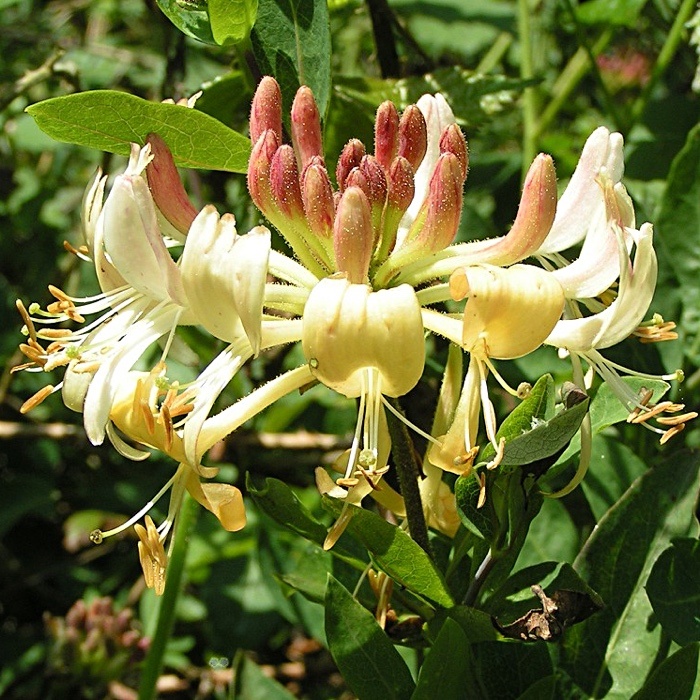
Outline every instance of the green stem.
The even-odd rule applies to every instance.
[[[533,87],[525,87],[523,94],[523,160],[522,179],[524,179],[528,169],[536,154],[536,95]],[[532,44],[531,39],[532,31],[530,19],[531,13],[528,0],[518,0],[518,31],[520,43],[520,77],[524,80],[531,80],[534,76],[532,56]]]
[[[176,604],[182,588],[184,568],[189,541],[189,535],[198,513],[198,503],[185,492],[178,515],[171,555],[168,563],[165,589],[159,605],[156,629],[146,658],[143,665],[137,700],[153,700],[156,696],[156,685],[162,669],[165,650],[174,625]]]
[[[554,120],[568,100],[571,94],[583,78],[591,69],[590,58],[584,48],[580,48],[571,58],[556,81],[551,90],[552,98],[539,119],[537,126],[537,135],[540,136]],[[613,31],[608,28],[599,38],[591,50],[594,57],[600,55],[608,45],[613,35]]]
[[[654,66],[651,77],[632,107],[631,120],[633,125],[641,118],[653,90],[674,56],[683,37],[685,26],[694,11],[696,0],[683,0],[682,4],[677,13],[673,24]]]
[[[428,555],[433,558],[432,549],[429,542],[427,526],[419,486],[419,476],[418,465],[415,457],[413,444],[410,438],[406,424],[400,420],[390,412],[386,412],[387,421],[392,444],[392,455],[394,464],[399,480],[400,490],[404,500],[409,531],[411,536]],[[396,398],[387,398],[388,402],[399,412],[403,415],[400,404]]]
[[[595,50],[591,47],[579,22],[573,5],[571,0],[564,0],[564,4],[570,14],[575,30],[575,34],[578,44],[585,52],[588,58],[592,74],[600,91],[607,110],[618,130],[625,131],[625,121],[622,117],[616,105],[614,97],[610,92],[604,82],[597,64]]]

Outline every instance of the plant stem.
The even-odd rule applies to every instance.
[[[404,499],[407,519],[410,535],[429,556],[433,558],[432,549],[430,545],[421,496],[419,486],[419,473],[412,442],[406,425],[389,411],[386,415],[392,443],[392,455],[399,482],[401,493]],[[403,415],[401,407],[397,399],[393,398],[388,398],[389,403],[399,412]]]
[[[683,0],[660,53],[655,63],[650,79],[633,105],[631,112],[631,125],[633,125],[641,118],[653,90],[674,56],[683,36],[685,25],[690,18],[696,4],[696,0]]]
[[[373,31],[378,60],[383,78],[395,78],[400,77],[400,67],[397,50],[392,28],[393,22],[393,16],[387,0],[367,0]]]
[[[472,606],[476,600],[480,590],[497,560],[492,553],[492,549],[490,549],[479,567],[464,597],[463,604],[468,606]]]
[[[189,541],[189,534],[198,513],[198,503],[185,492],[178,515],[172,550],[168,565],[165,589],[159,605],[156,629],[146,658],[143,665],[138,694],[138,700],[153,700],[156,696],[156,685],[162,669],[164,653],[174,625],[176,604],[182,588],[184,568]]]
[[[525,87],[523,94],[523,160],[522,179],[524,179],[528,169],[536,154],[536,95],[533,87]],[[534,74],[533,70],[530,13],[529,0],[518,0],[518,31],[520,43],[520,77],[524,80],[531,80]]]

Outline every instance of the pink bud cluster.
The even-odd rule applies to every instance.
[[[368,153],[363,143],[356,139],[349,140],[339,156],[335,174],[337,189],[333,185],[324,161],[320,116],[312,91],[303,85],[297,92],[291,110],[291,146],[282,142],[282,98],[279,86],[273,78],[267,77],[260,82],[253,101],[250,122],[250,134],[254,144],[248,172],[248,187],[257,206],[285,237],[300,258],[304,257],[298,246],[306,247],[325,275],[340,270],[353,282],[366,282],[371,267],[381,264],[400,246],[407,245],[427,253],[443,249],[452,242],[458,226],[462,203],[462,189],[468,166],[467,145],[459,127],[453,122],[443,130],[439,143],[439,155],[434,165],[426,196],[408,226],[408,234],[397,244],[397,231],[416,195],[415,174],[426,156],[429,138],[426,120],[420,108],[411,104],[401,116],[392,102],[381,104],[376,115],[374,153]]]

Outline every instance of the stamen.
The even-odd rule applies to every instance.
[[[465,472],[469,470],[473,465],[474,460],[478,453],[480,448],[477,446],[473,446],[467,453],[458,456],[453,459],[453,463],[455,467],[465,467]]]
[[[103,531],[99,529],[93,530],[90,534],[89,538],[95,544],[101,544],[104,539],[120,533],[127,529],[140,520],[157,502],[167,491],[172,486],[181,471],[179,469],[168,481],[153,498],[146,503],[144,507],[128,520],[124,523],[108,531]]]
[[[425,439],[439,447],[442,447],[442,443],[438,440],[418,427],[409,420],[392,406],[382,394],[381,396],[381,400],[385,407],[402,422],[409,428]]]
[[[697,417],[699,413],[695,412],[690,412],[675,416],[669,416],[659,417],[657,420],[658,423],[662,425],[674,426],[678,425],[683,424]]]
[[[20,413],[25,414],[40,404],[50,395],[54,392],[54,385],[47,385],[34,394],[34,395],[25,401],[20,408]]]
[[[631,412],[626,419],[628,423],[634,422],[640,414],[646,407],[653,396],[653,391],[648,389],[642,388],[640,391],[640,395],[639,402]]]
[[[486,469],[490,470],[494,469],[499,466],[503,459],[506,441],[505,442],[505,438],[502,437],[499,442],[495,457],[487,464]]]
[[[64,339],[72,336],[73,334],[71,330],[65,329],[45,329],[41,331],[41,336],[43,339],[52,340]]]
[[[485,356],[484,358],[481,358],[487,366],[494,377],[502,388],[511,395],[517,398],[524,398],[520,395],[521,383],[517,390],[513,389],[503,378],[497,370],[489,357]]]
[[[681,432],[685,429],[686,425],[684,422],[680,424],[675,426],[664,432],[659,442],[662,445],[666,444],[670,439]]]
[[[639,415],[630,420],[628,417],[628,422],[635,424],[643,423],[669,410],[669,409],[675,405],[670,401],[663,401],[646,411],[642,411]]]
[[[477,509],[483,507],[486,502],[486,484],[485,473],[481,472],[478,476],[480,487],[479,495],[477,503]]]
[[[16,302],[16,307],[22,318],[27,330],[27,332],[31,339],[36,342],[37,335],[35,327],[33,321],[31,317],[27,311],[22,301],[18,299]]]
[[[89,251],[87,245],[82,245],[76,248],[68,241],[64,240],[63,243],[64,250],[70,253],[75,255],[81,259],[87,262],[91,262],[89,255]]]

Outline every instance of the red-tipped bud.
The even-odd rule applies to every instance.
[[[341,198],[336,212],[333,235],[334,250],[338,271],[345,273],[349,281],[354,284],[362,284],[366,282],[373,249],[374,240],[369,203],[365,194],[359,187],[351,186],[346,189]]]
[[[302,194],[304,209],[309,227],[314,234],[322,238],[329,239],[332,235],[335,209],[332,186],[325,167],[319,162],[311,161],[304,173],[302,179]]]
[[[365,153],[365,148],[363,143],[357,139],[351,139],[345,146],[342,151],[338,160],[336,168],[336,181],[341,192],[345,189],[347,177],[354,168],[358,168]]]
[[[468,170],[468,149],[466,140],[459,126],[455,123],[447,126],[442,133],[439,144],[440,153],[452,153],[457,157],[463,174],[463,181],[465,180]]]
[[[508,255],[508,260],[515,262],[526,257],[539,248],[549,232],[555,217],[557,202],[556,171],[551,156],[540,153],[535,159],[529,169],[525,180],[517,215],[512,228],[503,240],[502,246]]]
[[[320,117],[316,103],[311,89],[306,86],[301,86],[297,92],[291,109],[291,128],[293,145],[299,161],[299,166],[302,171],[314,156],[323,157]]]
[[[247,177],[248,188],[252,199],[258,208],[266,215],[272,203],[270,188],[270,171],[272,160],[279,147],[279,139],[273,130],[266,130],[259,138],[253,148],[249,162]]]
[[[369,201],[371,197],[371,190],[364,173],[359,166],[351,171],[348,175],[345,182],[345,189],[352,187],[358,187],[362,190]]]
[[[403,113],[399,126],[399,132],[398,155],[406,159],[410,164],[414,171],[417,170],[425,155],[427,147],[427,128],[424,116],[420,110],[416,105],[410,105]]]
[[[146,168],[148,185],[156,205],[160,211],[173,226],[182,233],[187,233],[193,220],[197,216],[197,211],[189,199],[179,175],[169,148],[163,139],[155,133],[150,133],[147,139],[154,157]]]
[[[387,176],[387,197],[382,226],[381,246],[378,255],[379,260],[385,259],[394,247],[397,235],[398,227],[402,218],[412,201],[415,193],[414,174],[413,168],[405,158],[398,156],[392,163]]]
[[[274,78],[265,75],[260,82],[256,90],[252,103],[250,119],[250,135],[252,143],[256,143],[264,131],[272,130],[281,142],[282,132],[282,99],[280,87]]]
[[[303,206],[297,166],[294,151],[290,145],[282,145],[277,150],[272,160],[270,168],[270,187],[272,196],[281,213],[286,216],[295,217],[303,214]]]
[[[378,207],[383,208],[386,199],[387,191],[387,183],[384,169],[377,159],[370,155],[366,155],[362,160],[360,166],[360,171],[364,176],[369,189],[369,198],[372,208]]]
[[[402,157],[397,157],[392,164],[387,179],[388,188],[387,197],[387,204],[390,209],[399,212],[399,219],[411,204],[415,193],[414,174],[414,170],[408,161]]]
[[[391,162],[396,155],[398,146],[399,118],[398,112],[394,104],[389,101],[385,101],[379,107],[376,114],[375,125],[375,156],[377,160],[385,169],[389,168]]]
[[[449,153],[445,153],[439,157],[430,182],[428,195],[409,231],[407,238],[407,246],[413,250],[415,246],[425,255],[445,249],[451,243],[457,231],[461,213],[463,195],[462,191],[463,183],[461,166],[456,155]]]

